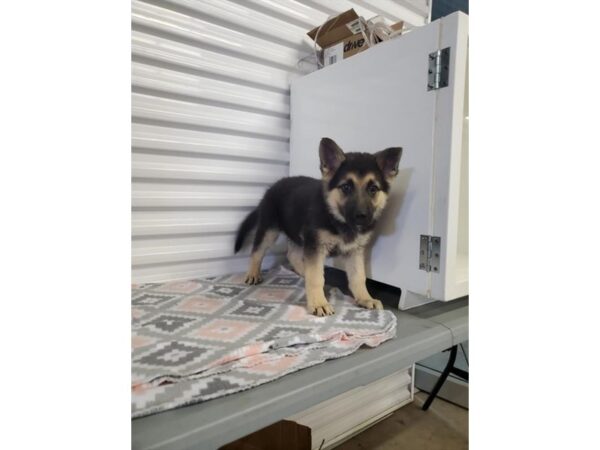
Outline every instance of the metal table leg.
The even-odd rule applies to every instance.
[[[452,373],[468,382],[468,372],[458,368],[454,367],[457,355],[458,345],[455,345],[449,349],[450,351],[450,355],[447,364],[442,373],[436,384],[431,392],[428,397],[421,410],[427,411],[430,406],[444,384],[448,377],[450,373]]]

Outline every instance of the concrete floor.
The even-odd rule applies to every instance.
[[[468,411],[438,398],[436,398],[428,411],[420,410],[428,394],[423,393],[417,393],[414,402],[401,408],[386,419],[335,448],[341,450],[390,450],[394,449],[417,450],[468,450]]]

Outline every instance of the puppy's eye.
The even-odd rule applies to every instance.
[[[346,195],[349,195],[353,190],[353,185],[349,183],[344,183],[346,184],[343,184],[339,187],[342,192]]]
[[[371,195],[373,196],[379,191],[379,187],[378,186],[374,184],[370,184],[367,188],[367,192]]]

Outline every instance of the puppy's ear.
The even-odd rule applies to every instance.
[[[331,138],[323,137],[320,142],[319,152],[320,160],[320,169],[323,177],[330,177],[334,174],[345,159],[344,152]]]
[[[378,165],[386,179],[391,179],[395,177],[398,173],[398,169],[399,163],[402,153],[402,147],[391,147],[393,148],[388,148],[379,152],[375,153],[375,157]]]

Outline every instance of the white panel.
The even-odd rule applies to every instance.
[[[170,0],[162,4],[183,6],[203,15],[207,15],[220,21],[225,21],[231,26],[237,28],[241,27],[252,32],[266,35],[277,41],[284,41],[292,47],[298,47],[302,42],[307,43],[311,42],[310,38],[306,35],[306,29],[254,10],[246,6],[242,3],[237,4],[232,2],[220,0]]]
[[[462,150],[468,33],[467,15],[455,13],[397,39],[383,43],[363,53],[292,82],[291,174],[316,176],[318,172],[318,158],[315,150],[322,135],[332,137],[347,151],[375,151],[392,146],[404,147],[398,178],[393,185],[387,207],[378,224],[370,258],[370,276],[379,281],[402,288],[403,295],[402,306],[414,306],[425,299],[409,299],[413,293],[431,300],[452,300],[468,294],[468,255],[465,244],[459,249],[459,223],[461,181],[466,180],[466,169],[461,177],[462,158],[467,156]],[[450,48],[449,79],[448,86],[438,90],[427,91],[428,54],[439,48]],[[441,240],[440,262],[430,273],[419,269],[420,235],[438,236]],[[463,201],[469,201],[463,193]]]
[[[134,25],[140,25],[204,44],[216,47],[225,51],[241,54],[260,59],[295,70],[299,55],[299,51],[279,44],[212,23],[208,20],[203,20],[197,17],[192,17],[161,7],[136,1],[133,3],[132,16]]]
[[[132,160],[132,173],[134,177],[179,180],[210,181],[216,181],[236,183],[254,183],[264,185],[273,183],[279,179],[288,175],[288,169],[287,165],[229,160],[220,160],[166,155],[140,154],[134,153]]]
[[[286,92],[289,90],[290,73],[288,71],[226,55],[218,52],[160,37],[134,30],[132,34],[132,52],[134,56],[149,58],[159,62],[177,65],[184,68],[197,70],[215,77],[230,77],[240,81],[256,83]]]
[[[432,0],[390,0],[393,2],[404,8],[411,10],[426,18],[428,23],[429,19],[431,10]]]
[[[440,48],[451,47],[450,62],[451,71],[448,87],[440,90],[436,112],[437,122],[435,138],[436,165],[435,176],[435,205],[433,229],[433,235],[447,237],[441,241],[441,271],[438,277],[432,277],[432,297],[441,300],[451,300],[468,294],[468,252],[459,254],[458,250],[460,201],[461,180],[468,180],[468,170],[464,171],[461,178],[461,159],[467,157],[468,149],[463,153],[463,134],[468,42],[468,16],[459,11],[443,18],[440,44]],[[462,225],[468,227],[468,218]]]
[[[406,5],[400,4],[392,0],[355,0],[356,2],[372,8],[378,12],[383,12],[384,16],[395,22],[404,21],[413,26],[421,26],[427,23],[427,15],[417,10]]]
[[[333,16],[340,12],[346,11],[350,9],[354,9],[358,15],[368,19],[378,14],[372,9],[364,6],[358,3],[347,0],[328,0],[327,2],[323,2],[316,0],[298,0],[308,6],[315,5],[319,5],[322,10],[327,11],[328,16]]]
[[[213,236],[206,234],[190,238],[182,238],[174,239],[170,238],[156,239],[132,240],[132,261],[133,265],[157,263],[175,262],[228,257],[232,255],[233,240],[233,236],[228,236],[228,239],[215,240]]]
[[[249,209],[237,209],[229,210],[225,209],[217,212],[210,210],[156,211],[134,211],[132,219],[132,237],[192,234],[200,232],[209,233],[234,233],[245,216],[249,211]]]
[[[395,373],[369,384],[344,393],[314,406],[289,418],[291,420],[311,428],[312,449],[328,449],[338,445],[358,433],[364,430],[402,406],[412,401],[414,397],[414,366]]]
[[[246,0],[246,3],[265,9],[275,14],[286,16],[292,21],[300,22],[306,26],[305,33],[316,26],[326,21],[328,14],[321,11],[310,6],[303,4],[301,0]],[[343,10],[339,10],[341,13]]]
[[[219,155],[223,157],[232,157],[264,159],[282,162],[289,162],[289,151],[287,142],[237,136],[223,133],[216,133],[141,124],[134,123],[132,127],[132,147],[137,148],[153,149],[168,152],[186,152],[211,155]]]
[[[359,16],[369,19],[377,15],[382,16],[387,24],[403,21],[411,27],[421,26],[429,22],[429,7],[426,3],[427,0],[406,0],[402,1],[390,0],[328,0],[324,2],[316,0],[298,0],[306,6],[319,5],[323,11],[327,11],[327,15],[334,15],[338,13],[353,8]],[[322,22],[317,20],[317,25]]]
[[[226,234],[219,239],[215,239],[215,236],[198,230],[201,234],[190,237],[186,236],[133,239],[132,244],[132,261],[133,265],[181,262],[193,260],[200,260],[233,257],[234,234]],[[282,253],[282,249],[276,245],[273,247],[273,251]]]
[[[171,280],[189,279],[207,276],[220,275],[228,273],[241,273],[246,271],[248,266],[248,257],[244,255],[240,257],[200,260],[196,260],[180,263],[134,266],[133,271],[135,282],[141,283],[150,282],[161,282]],[[269,268],[283,260],[282,255],[267,255],[263,262],[263,268]]]
[[[275,138],[289,139],[289,120],[278,117],[203,104],[141,94],[132,93],[132,115],[137,118],[151,119],[198,126],[224,129],[232,131],[261,134]]]
[[[300,75],[298,60],[312,53],[313,44],[305,32],[324,21],[329,14],[356,7],[359,14],[376,14],[366,1],[316,2],[293,0],[132,0],[132,177],[133,280],[138,282],[191,278],[246,270],[247,255],[233,255],[232,242],[239,223],[258,203],[269,184],[288,174],[290,120],[289,82]],[[395,18],[402,7],[386,1],[386,16]],[[265,267],[282,259],[268,256]]]
[[[134,63],[132,69],[132,82],[133,86],[159,90],[169,93],[192,97],[197,100],[201,100],[226,103],[239,107],[245,107],[259,109],[269,112],[279,114],[285,117],[289,112],[289,95],[217,80],[167,69],[145,64]]]
[[[373,153],[388,147],[403,147],[400,171],[390,190],[388,205],[381,216],[368,263],[368,276],[382,282],[424,295],[429,293],[432,275],[419,269],[419,235],[430,234],[431,185],[433,161],[433,134],[436,98],[435,92],[427,92],[428,54],[438,48],[440,22],[435,22],[403,36],[380,44],[367,51],[294,81],[292,85],[292,117],[290,169],[292,175],[319,176],[318,141],[324,136],[332,138],[346,151],[363,151]]]
[[[166,183],[134,182],[132,193],[132,207],[139,207],[153,208],[162,207],[204,207],[208,208],[255,207],[261,199],[266,187],[236,184],[222,184],[204,183],[192,184]]]

